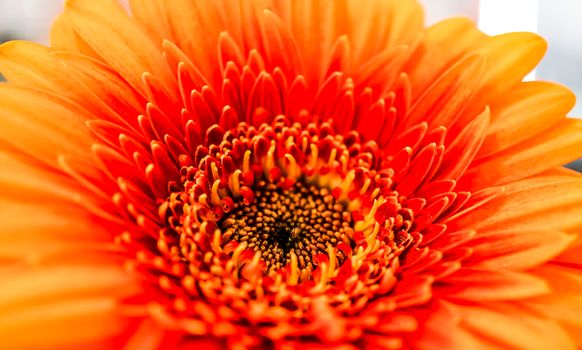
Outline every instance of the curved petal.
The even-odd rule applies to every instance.
[[[499,231],[481,232],[471,241],[467,245],[473,251],[470,260],[465,263],[473,264],[477,267],[495,270],[501,269],[526,270],[544,264],[564,251],[576,238],[576,236],[554,231],[518,230],[511,230],[509,231],[501,230]]]
[[[569,89],[559,85],[545,82],[525,82],[518,85],[490,104],[491,114],[491,122],[487,131],[487,135],[476,159],[481,159],[509,148],[536,135],[546,131],[554,126],[565,117],[566,113],[575,105],[575,96]]]
[[[527,305],[543,315],[559,322],[574,340],[578,347],[582,346],[582,321],[580,317],[582,313],[582,277],[580,274],[580,268],[570,268],[558,265],[549,264],[536,268],[532,272],[546,280],[552,290],[552,294],[528,301]],[[578,255],[578,260],[580,259],[580,255]]]
[[[89,115],[89,119],[101,118],[115,122],[120,125],[137,125],[137,114],[143,113],[144,99],[111,69],[98,61],[82,55],[56,51],[38,44],[16,41],[11,41],[0,46],[0,70],[12,86],[31,87],[71,100],[79,106],[83,106],[82,111]]]
[[[470,306],[455,305],[454,308],[463,320],[463,324],[466,328],[479,335],[490,340],[503,348],[542,350],[551,348],[569,350],[575,350],[576,346],[565,332],[557,323],[535,314],[517,306],[505,304],[500,304],[489,306],[480,305]]]
[[[548,130],[507,149],[472,164],[459,182],[459,187],[473,190],[477,190],[487,186],[502,185],[541,173],[548,170],[578,159],[578,152],[582,147],[582,121],[573,119],[563,119],[554,126]]]
[[[51,167],[55,167],[56,160],[58,154],[68,154],[86,158],[88,155],[86,151],[93,140],[84,124],[83,109],[60,97],[37,91],[4,84],[0,86],[0,104],[3,108],[0,114],[0,139],[12,145],[24,153]],[[48,119],[47,115],[54,116]],[[85,119],[88,113],[85,111]]]
[[[88,343],[99,343],[92,346],[99,348],[106,348],[111,345],[112,339],[125,331],[129,327],[126,319],[115,314],[116,303],[108,298],[96,297],[91,299],[71,300],[64,299],[59,302],[45,304],[19,310],[8,315],[0,315],[0,334],[3,340],[3,346],[13,349],[62,349],[67,347],[78,348]]]
[[[582,182],[578,177],[557,175],[538,176],[505,185],[505,190],[492,200],[467,214],[447,223],[450,229],[462,229],[468,226],[481,232],[500,229],[523,230],[529,229],[538,230],[555,230],[567,232],[572,231],[577,232],[582,224]]]
[[[90,1],[86,0],[71,0],[66,3],[65,11],[75,32],[109,65],[116,71],[132,86],[137,90],[145,93],[144,87],[142,83],[142,74],[148,72],[156,76],[169,91],[175,91],[175,81],[164,62],[161,52],[161,42],[156,44],[152,42],[149,36],[134,22],[128,16],[120,5],[113,1],[109,0]]]

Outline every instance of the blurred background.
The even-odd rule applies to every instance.
[[[561,83],[573,89],[580,100],[570,115],[582,119],[582,0],[420,0],[425,7],[427,25],[452,16],[466,16],[472,18],[485,33],[492,35],[513,31],[526,31],[535,32],[546,38],[549,44],[548,52],[539,66],[525,79],[548,80]],[[16,39],[30,40],[48,44],[51,20],[62,10],[63,0],[0,0],[0,42]],[[569,165],[582,171],[582,160]]]

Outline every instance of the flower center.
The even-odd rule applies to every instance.
[[[225,297],[225,290],[264,293],[263,287],[275,288],[302,284],[302,288],[314,288],[311,293],[320,294],[331,288],[336,290],[340,302],[340,291],[352,287],[357,280],[352,274],[375,276],[367,284],[359,287],[364,295],[391,268],[393,262],[414,240],[409,232],[414,218],[401,203],[397,192],[392,190],[392,169],[383,169],[382,153],[374,142],[362,142],[357,132],[345,136],[334,133],[329,122],[301,124],[280,116],[255,128],[243,122],[226,130],[218,126],[206,133],[207,145],[200,145],[192,152],[193,158],[183,160],[179,173],[168,184],[169,196],[158,208],[160,219],[167,224],[159,230],[156,247],[160,255],[153,263],[157,268],[179,278],[175,281],[190,294],[204,293],[205,299],[212,300],[218,296]],[[172,290],[172,283],[169,277],[161,279],[162,289]]]
[[[295,263],[300,270],[302,279],[310,275],[315,266],[314,258],[319,254],[326,254],[341,241],[350,245],[351,217],[342,204],[338,204],[328,189],[310,185],[300,180],[287,190],[273,184],[261,180],[256,186],[254,202],[250,205],[237,203],[229,214],[219,224],[224,232],[223,239],[229,241],[246,242],[247,247],[259,252],[266,264],[268,273],[273,273],[289,264]],[[344,262],[345,256],[340,252],[337,256],[340,263]]]

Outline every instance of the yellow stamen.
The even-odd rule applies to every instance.
[[[243,172],[247,172],[250,171],[250,162],[251,152],[250,150],[246,150],[243,159]]]
[[[298,283],[299,279],[299,275],[300,271],[299,271],[297,258],[296,254],[293,251],[289,254],[291,255],[290,268],[290,275],[288,278],[288,284],[291,285],[295,285]]]
[[[220,179],[218,179],[214,181],[214,182],[211,189],[211,196],[212,204],[217,205],[218,205],[221,203],[221,199],[218,192],[219,187],[220,183]]]

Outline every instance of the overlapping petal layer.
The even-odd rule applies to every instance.
[[[9,82],[0,86],[0,176],[2,217],[0,264],[4,287],[0,293],[0,333],[7,347],[70,348],[266,347],[411,348],[575,348],[581,346],[580,230],[582,214],[582,177],[557,167],[578,157],[582,144],[582,124],[565,117],[575,101],[569,89],[550,83],[519,82],[542,58],[546,45],[541,38],[526,32],[487,37],[466,19],[452,19],[423,30],[421,9],[415,1],[169,1],[131,0],[131,16],[113,1],[70,0],[52,28],[51,47],[15,41],[0,47],[0,70]],[[268,274],[261,254],[221,234],[232,208],[249,206],[266,182],[282,193],[303,181],[318,188],[351,215],[348,241],[321,248],[310,268],[292,253],[286,267]]]

